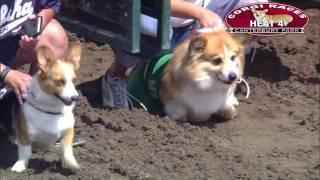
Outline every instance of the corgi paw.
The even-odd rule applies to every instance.
[[[186,110],[180,106],[172,104],[167,104],[165,107],[165,111],[166,113],[170,118],[174,120],[185,121],[186,115]]]
[[[27,165],[22,161],[17,161],[13,166],[11,169],[11,171],[20,173],[21,172],[25,170]]]
[[[233,95],[229,97],[228,100],[227,105],[235,107],[235,108],[239,106],[239,102],[237,98]]]
[[[72,155],[73,156],[65,157],[63,161],[63,165],[64,167],[72,170],[73,171],[74,171],[80,168],[80,167],[76,160],[74,156]]]
[[[230,106],[232,107],[229,107],[225,109],[220,112],[219,113],[220,116],[225,119],[228,120],[234,119],[237,115],[237,111],[235,107],[234,106]]]

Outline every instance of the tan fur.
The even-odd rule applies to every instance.
[[[37,54],[38,56],[39,66],[42,71],[38,78],[41,88],[45,91],[52,94],[60,92],[63,87],[64,87],[65,77],[65,72],[72,72],[71,77],[72,75],[72,79],[76,79],[76,75],[74,72],[79,69],[80,65],[79,63],[80,59],[81,51],[81,46],[79,42],[75,42],[77,43],[74,43],[72,48],[70,49],[69,50],[65,59],[63,65],[61,63],[57,63],[55,58],[51,51],[46,47],[40,47]],[[49,77],[51,78],[46,78]]]
[[[16,104],[13,106],[12,113],[13,120],[12,123],[12,128],[15,134],[17,140],[20,144],[25,145],[30,145],[31,143],[30,139],[29,138],[27,131],[27,127],[26,120],[22,112],[21,113],[21,109],[18,108],[18,104]]]
[[[65,148],[69,147],[70,149],[72,146],[72,144],[74,136],[74,129],[72,128],[68,129],[64,132],[64,134],[62,138],[63,147]]]
[[[243,47],[238,40],[222,29],[220,30],[198,34],[187,40],[177,47],[174,51],[173,57],[164,72],[160,92],[160,99],[165,104],[175,99],[186,85],[192,83],[193,80],[206,75],[208,71],[218,75],[224,69],[230,66],[230,61],[225,59],[224,55],[226,51],[233,53],[237,60],[237,66],[239,70],[239,76],[241,77],[243,73],[244,63]],[[225,94],[233,93],[236,87],[235,81],[229,87]],[[219,57],[222,62],[218,65],[214,65],[214,63],[219,62]],[[189,113],[190,117],[194,118],[191,111]],[[224,109],[228,112],[230,110]],[[214,75],[213,78],[217,78]]]
[[[198,75],[197,66],[209,66],[210,69],[211,64],[207,63],[212,55],[219,54],[223,54],[223,44],[225,43],[229,45],[229,48],[236,52],[240,57],[241,61],[239,64],[242,76],[243,72],[244,64],[244,59],[243,55],[239,52],[243,50],[243,47],[229,35],[224,31],[222,30],[217,32],[209,33],[201,35],[207,39],[208,39],[208,43],[207,47],[204,51],[205,56],[202,58],[195,57],[194,59],[189,59],[188,55],[188,47],[190,40],[184,42],[174,50],[174,55],[172,59],[165,70],[162,82],[161,97],[165,99],[174,95],[176,89],[181,85],[179,79],[173,74],[175,70],[174,69],[177,65],[181,64],[186,70],[189,76],[194,77]],[[230,87],[230,91],[236,87],[234,85]],[[222,66],[228,66],[227,62]],[[215,67],[212,68],[215,69]]]

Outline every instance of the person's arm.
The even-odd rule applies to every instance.
[[[43,30],[45,26],[46,27],[47,24],[52,20],[55,15],[55,12],[51,9],[44,9],[42,10],[36,15],[41,16],[42,16],[42,28]]]
[[[38,14],[36,15],[41,16],[42,16],[42,28],[43,30],[46,26],[53,18],[58,12],[60,8],[60,0],[47,0],[49,1],[45,1],[45,4],[41,4],[41,8],[42,8]],[[22,49],[26,49],[31,46],[33,46],[36,42],[37,41],[35,38],[27,36],[28,35],[25,35],[21,36],[21,41],[20,39],[19,44]],[[33,15],[29,18],[33,18],[36,16],[34,15]]]
[[[60,0],[46,0],[44,4],[41,4],[41,9],[39,13],[36,15],[42,16],[43,20],[43,24],[42,28],[43,28],[52,20],[55,15],[59,12],[61,4]]]
[[[15,70],[9,70],[11,71],[7,71],[6,75],[3,80],[3,83],[10,86],[12,88],[16,95],[18,101],[21,105],[23,103],[22,99],[22,95],[25,93],[27,93],[31,79],[31,76],[25,73]],[[3,70],[7,67],[5,65],[0,63],[0,71],[2,74]]]
[[[171,0],[171,15],[176,17],[187,18],[195,18],[200,17],[200,12],[202,11],[202,7],[197,6],[192,3],[188,2],[184,0]]]
[[[184,0],[171,0],[171,15],[176,17],[185,18],[191,18],[197,20],[203,27],[213,26],[223,22],[219,16],[213,12],[205,8],[196,5],[192,3],[188,2]]]

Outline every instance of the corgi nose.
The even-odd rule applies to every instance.
[[[79,96],[73,96],[72,95],[71,100],[75,102],[79,101],[80,97],[79,99]]]
[[[237,76],[236,73],[232,72],[228,75],[229,80],[232,81],[236,80]]]

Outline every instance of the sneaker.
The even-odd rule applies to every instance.
[[[128,108],[128,101],[126,87],[126,79],[124,78],[115,77],[111,78],[111,72],[109,69],[105,74],[102,79],[102,84],[101,88],[102,92],[102,102],[104,107],[115,108]]]
[[[86,142],[86,141],[84,137],[80,135],[75,135],[73,139],[72,145],[73,147],[77,146],[81,146],[87,143]],[[56,147],[61,147],[61,142],[59,139],[55,144]]]

